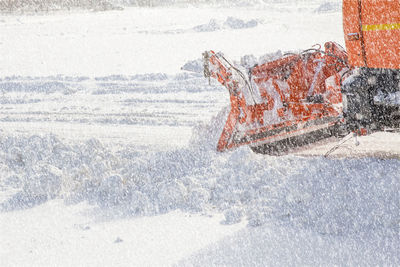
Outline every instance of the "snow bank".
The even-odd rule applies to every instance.
[[[321,4],[314,12],[317,13],[323,13],[340,12],[342,7],[342,6],[341,2],[335,1],[337,2],[326,2]]]
[[[234,17],[228,16],[225,21],[216,19],[215,18],[211,18],[208,23],[204,24],[200,24],[195,26],[191,28],[179,28],[167,30],[145,30],[139,31],[139,33],[150,34],[158,34],[156,35],[165,34],[184,34],[213,32],[217,31],[228,30],[236,30],[252,28],[256,27],[260,24],[260,20],[256,19],[252,19],[247,21]]]
[[[181,70],[183,70],[198,73],[203,73],[204,67],[203,60],[199,58],[200,59],[192,60],[191,60],[185,63],[181,68]]]
[[[211,19],[208,24],[199,25],[194,27],[193,28],[194,31],[199,32],[211,32],[223,29],[241,29],[252,28],[258,26],[259,22],[258,21],[254,19],[247,21],[245,21],[241,19],[233,17],[229,17],[222,23],[221,23],[215,19]]]
[[[101,208],[123,215],[155,215],[178,209],[194,212],[205,211],[213,208],[225,214],[224,224],[232,224],[246,217],[250,226],[258,226],[273,221],[315,231],[322,234],[344,235],[361,232],[367,229],[387,229],[398,230],[400,217],[400,188],[399,159],[382,160],[370,158],[358,159],[328,159],[320,157],[308,158],[289,156],[277,158],[253,154],[247,147],[226,153],[216,153],[215,147],[224,123],[228,109],[224,109],[209,125],[200,125],[194,129],[190,149],[150,152],[139,152],[133,146],[117,152],[111,152],[96,139],[89,140],[85,143],[65,144],[53,136],[25,136],[3,137],[0,141],[3,161],[0,166],[5,174],[0,183],[3,191],[19,189],[17,193],[1,204],[2,211],[28,208],[54,198],[62,198],[70,204],[86,201]]]
[[[228,17],[224,23],[224,26],[228,28],[235,29],[239,29],[252,28],[257,26],[258,25],[258,21],[254,19],[248,21],[244,21],[240,19],[233,17]]]
[[[197,32],[210,32],[220,30],[222,28],[220,24],[215,19],[211,19],[208,24],[204,24],[193,27],[193,30]]]
[[[155,93],[189,90],[192,89],[187,87],[199,87],[200,82],[196,83],[196,79],[201,78],[202,83],[204,81],[200,75],[193,73],[183,73],[172,75],[168,75],[164,73],[146,73],[148,74],[126,75],[116,75],[100,76],[92,78],[83,76],[81,77],[66,76],[62,75],[43,77],[17,76],[7,76],[0,80],[0,90],[3,94],[12,93],[26,93],[51,94],[55,93],[70,94],[78,92],[89,92],[93,94],[120,93],[132,92]],[[188,83],[186,87],[178,86],[184,83]],[[167,82],[162,86],[156,82]],[[4,95],[2,102],[8,96]],[[198,91],[202,91],[203,88],[199,88]],[[198,71],[194,65],[193,69]]]

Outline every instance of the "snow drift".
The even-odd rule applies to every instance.
[[[1,210],[6,211],[28,208],[55,198],[63,198],[66,203],[73,204],[86,201],[102,209],[109,210],[119,216],[156,215],[179,209],[190,212],[206,212],[212,210],[225,213],[225,224],[237,223],[246,217],[250,226],[258,226],[271,222],[294,225],[303,229],[311,229],[322,234],[336,235],[353,234],[369,229],[399,232],[400,211],[400,186],[399,161],[395,159],[384,160],[371,158],[351,159],[304,158],[291,156],[275,157],[257,155],[245,148],[222,154],[214,152],[214,147],[227,113],[224,109],[209,125],[199,125],[194,131],[192,139],[193,147],[184,149],[154,152],[138,151],[131,147],[115,152],[109,150],[97,140],[93,139],[83,143],[65,144],[53,136],[25,136],[3,137],[0,141],[3,161],[0,167],[6,175],[1,181],[1,190],[15,192],[6,200],[1,203]]]

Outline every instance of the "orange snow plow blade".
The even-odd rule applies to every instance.
[[[243,72],[225,59],[222,54],[208,51],[203,54],[204,60],[204,76],[215,78],[228,89],[230,95],[231,109],[217,147],[218,151],[223,151],[243,145],[249,145],[253,147],[269,144],[292,137],[298,136],[334,126],[340,124],[342,120],[342,97],[340,89],[341,79],[348,73],[347,56],[345,50],[334,42],[327,42],[324,51],[313,48],[298,54],[288,54],[278,59],[261,65],[257,65]],[[247,71],[248,75],[243,73]]]

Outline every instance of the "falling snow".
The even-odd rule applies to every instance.
[[[0,2],[0,91],[0,236],[0,261],[2,266],[104,265],[137,266],[202,266],[383,265],[400,265],[400,170],[399,133],[382,133],[359,139],[360,145],[351,140],[329,157],[322,156],[337,143],[331,142],[279,157],[254,154],[247,146],[224,153],[216,152],[215,148],[229,111],[229,95],[225,88],[203,77],[201,55],[206,50],[224,51],[239,64],[245,66],[279,57],[285,51],[295,51],[331,40],[344,44],[340,1],[234,1],[232,5],[224,1],[97,1],[40,1]],[[388,101],[399,104],[399,94],[393,93]],[[375,101],[387,101],[378,97]]]

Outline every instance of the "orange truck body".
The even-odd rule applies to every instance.
[[[343,0],[343,24],[345,39],[349,62],[352,66],[359,67],[375,68],[396,69],[400,69],[400,0]]]

